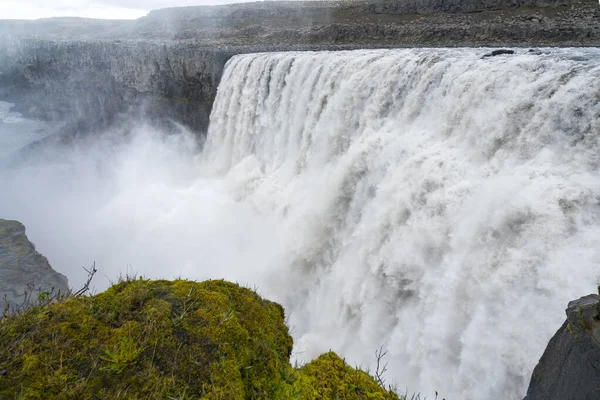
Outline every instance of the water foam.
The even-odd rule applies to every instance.
[[[524,394],[528,378],[548,339],[563,321],[563,309],[569,300],[595,290],[600,258],[599,102],[600,84],[599,51],[571,49],[480,59],[485,50],[408,49],[346,52],[260,54],[235,56],[225,70],[211,117],[210,131],[203,152],[188,134],[164,135],[142,124],[124,138],[121,132],[79,140],[68,148],[50,149],[25,163],[0,171],[0,216],[22,220],[39,251],[77,287],[86,277],[80,267],[95,260],[100,272],[95,284],[100,291],[121,272],[134,271],[149,277],[225,278],[258,287],[261,293],[284,304],[295,339],[295,358],[305,360],[333,348],[353,364],[372,365],[377,347],[389,348],[387,380],[431,397],[435,389],[447,398],[478,399],[516,398]]]
[[[251,167],[252,172],[237,196],[260,212],[278,216],[285,248],[280,268],[273,272],[270,288],[291,313],[299,358],[308,359],[332,347],[356,363],[369,363],[379,345],[389,349],[390,375],[400,384],[432,393],[435,389],[452,398],[479,399],[515,398],[524,393],[530,373],[551,334],[560,324],[567,301],[594,290],[599,275],[600,245],[599,115],[600,71],[597,50],[582,51],[576,58],[573,49],[482,60],[480,51],[460,49],[261,54],[237,56],[228,63],[212,113],[204,159],[224,172]]]

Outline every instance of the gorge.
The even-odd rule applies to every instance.
[[[0,201],[2,217],[23,220],[40,251],[75,285],[82,279],[75,270],[93,258],[109,279],[130,267],[147,277],[224,278],[257,287],[264,296],[284,305],[295,342],[293,358],[303,362],[331,349],[355,364],[371,365],[376,348],[388,348],[389,378],[410,392],[441,393],[447,398],[476,399],[520,398],[525,394],[532,370],[553,333],[563,322],[562,310],[569,301],[596,290],[600,257],[599,198],[600,50],[581,47],[536,47],[542,45],[598,45],[597,2],[561,3],[504,8],[485,2],[456,14],[450,3],[434,3],[424,8],[393,10],[387,2],[370,9],[371,18],[404,18],[401,25],[392,21],[376,39],[351,35],[336,41],[318,27],[285,35],[285,18],[276,26],[251,22],[269,12],[292,19],[299,17],[283,5],[215,7],[218,18],[244,21],[234,35],[229,27],[210,37],[195,10],[162,10],[136,22],[118,23],[94,32],[69,32],[69,40],[47,27],[43,38],[26,37],[12,26],[13,43],[5,49],[0,91],[24,116],[64,122],[70,140],[46,146],[0,170],[4,195]],[[459,23],[461,18],[484,19],[489,36],[477,36],[476,22],[457,40],[443,33],[439,42],[417,34],[430,26]],[[510,44],[516,53],[483,58],[491,49],[452,46]],[[506,24],[504,34],[494,33],[487,17],[520,21],[523,31]],[[562,17],[594,10],[570,31],[561,30]],[[332,10],[327,16],[362,12],[358,2]],[[322,25],[354,33],[351,22],[332,24]],[[308,8],[306,26],[324,13]],[[365,47],[400,47],[414,44],[423,48],[359,49]],[[256,25],[266,26],[263,31],[251,33]],[[419,26],[416,17],[432,19]],[[407,31],[389,35],[391,27]]]

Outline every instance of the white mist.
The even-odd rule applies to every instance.
[[[150,277],[224,278],[252,286],[286,307],[295,340],[295,357],[302,362],[332,348],[354,364],[371,365],[380,346],[388,348],[388,381],[431,397],[435,389],[447,398],[476,399],[521,398],[533,369],[548,340],[564,319],[563,310],[568,301],[594,290],[600,271],[600,181],[599,176],[600,52],[596,50],[553,50],[543,55],[519,55],[481,59],[482,50],[446,49],[264,54],[236,56],[228,63],[214,107],[208,137],[203,152],[186,132],[167,136],[141,123],[126,139],[117,131],[44,152],[35,159],[0,171],[0,216],[22,220],[40,251],[77,286],[85,277],[81,268],[95,260],[101,273],[95,288],[102,290],[121,273],[134,272]],[[590,60],[570,59],[575,54]]]

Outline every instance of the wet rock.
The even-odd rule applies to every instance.
[[[571,60],[574,61],[585,61],[589,60],[585,57],[581,56],[573,56],[568,58]]]
[[[583,297],[578,300],[570,302],[566,311],[567,319],[550,341],[538,364],[534,369],[525,400],[591,400],[600,398],[600,296],[594,294]]]
[[[505,49],[497,49],[499,50],[494,50],[490,53],[486,53],[482,58],[492,57],[500,55],[504,55],[507,54],[507,55],[516,53],[513,51],[515,50]]]

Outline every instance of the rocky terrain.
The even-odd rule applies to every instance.
[[[36,39],[175,40],[186,40],[209,45],[312,45],[424,46],[507,45],[598,45],[600,31],[597,24],[600,13],[597,0],[451,0],[369,1],[359,0],[354,1],[335,1],[261,2],[211,6],[182,7],[152,11],[147,16],[134,21],[104,21],[70,18],[61,18],[33,21],[3,21],[0,25],[0,36]]]
[[[72,18],[63,18],[32,21],[0,21],[0,100],[16,102],[18,110],[27,116],[70,121],[66,130],[72,133],[105,128],[120,114],[129,112],[164,123],[179,122],[201,134],[206,131],[211,108],[226,61],[234,54],[267,51],[312,50],[332,50],[385,47],[432,46],[600,46],[600,8],[596,0],[516,0],[512,1],[492,0],[417,0],[404,2],[384,1],[299,2],[262,2],[215,6],[175,8],[154,11],[136,21],[102,21]]]
[[[543,45],[595,45],[600,43],[600,31],[598,27],[600,12],[597,2],[584,0],[564,1],[474,1],[423,0],[417,1],[379,1],[375,2],[355,1],[329,2],[264,2],[214,7],[192,7],[157,10],[138,20],[130,27],[120,27],[102,37],[118,38],[192,40],[199,43],[228,45],[268,45],[368,46],[495,46],[518,45],[524,46]]]
[[[38,294],[45,291],[49,291],[67,293],[69,289],[67,280],[65,276],[53,270],[49,264],[47,259],[35,250],[35,246],[28,239],[25,233],[25,227],[19,222],[0,219],[0,313],[8,306],[12,309],[21,305],[28,301],[32,303],[36,301]]]

